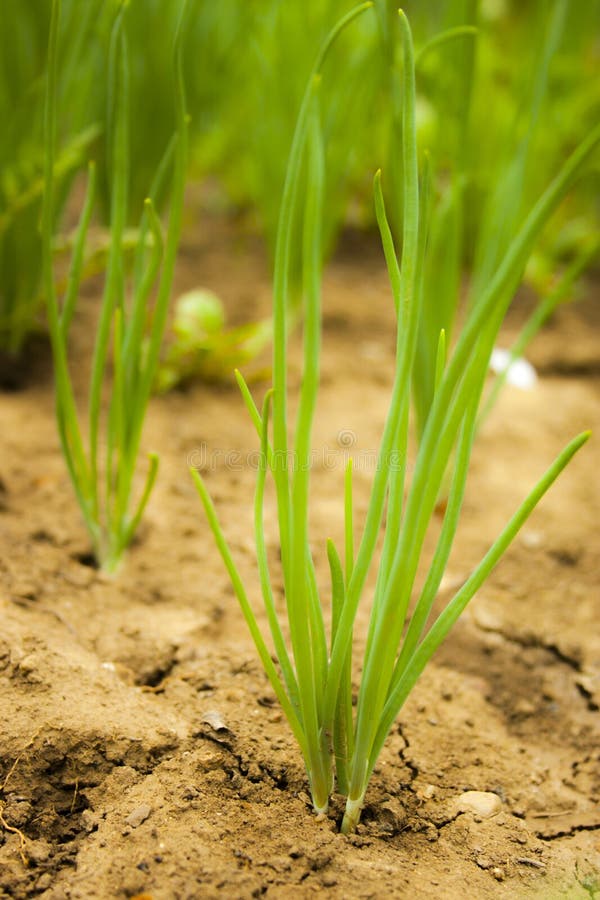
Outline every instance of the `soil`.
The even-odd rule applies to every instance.
[[[104,898],[308,898],[320,893],[332,898],[592,898],[600,893],[600,651],[599,440],[593,437],[547,495],[420,680],[393,729],[374,775],[357,835],[340,836],[341,800],[335,797],[329,816],[318,818],[311,811],[301,759],[256,655],[188,474],[188,464],[201,466],[243,575],[258,598],[252,534],[255,435],[235,387],[200,385],[152,401],[144,445],[161,453],[160,477],[137,540],[117,577],[106,577],[90,565],[89,548],[59,450],[53,415],[52,388],[47,368],[20,391],[0,394],[3,445],[0,460],[0,897],[52,900]],[[477,440],[459,537],[441,590],[440,603],[461,583],[538,476],[574,433],[600,423],[599,304],[590,283],[587,300],[561,309],[530,350],[540,376],[534,390],[506,389]],[[356,511],[364,514],[377,444],[387,406],[393,366],[393,309],[377,244],[348,235],[326,275],[322,388],[314,438],[312,534],[319,580],[327,581],[325,538],[340,539],[343,462],[350,447],[356,462]],[[204,237],[183,242],[177,286],[180,291],[200,284],[222,294],[233,321],[249,321],[269,310],[268,266],[255,240],[215,219],[203,222]],[[78,390],[84,396],[98,292],[92,283],[80,307],[72,349]],[[458,798],[467,790],[494,792],[502,804],[490,819],[457,810]],[[506,325],[503,343],[509,342],[530,301],[523,297]],[[291,386],[299,384],[299,336],[294,334]],[[269,551],[276,557],[273,507],[268,507]],[[357,629],[359,648],[369,610],[363,609]]]

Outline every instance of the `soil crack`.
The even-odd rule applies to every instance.
[[[600,830],[600,820],[597,811],[586,812],[575,815],[566,815],[551,822],[544,828],[540,827],[536,828],[535,832],[537,837],[545,841],[551,841],[560,839],[581,832],[590,832]]]
[[[515,644],[524,648],[528,648],[539,649],[547,652],[559,662],[564,664],[574,671],[580,674],[582,673],[582,667],[579,659],[566,653],[558,647],[555,643],[545,641],[541,638],[535,635],[520,635],[516,633],[508,631],[500,627],[488,625],[473,619],[473,623],[477,629],[484,632],[497,635],[507,642]]]
[[[404,745],[399,751],[399,756],[402,761],[410,773],[410,780],[407,786],[409,789],[414,791],[413,783],[419,775],[419,768],[411,757],[406,755],[406,751],[410,749],[410,743],[405,733],[401,724],[398,724],[397,731],[404,743]]]

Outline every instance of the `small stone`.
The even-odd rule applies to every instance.
[[[505,873],[503,869],[499,867],[494,867],[490,872],[497,881],[503,881],[505,877]]]
[[[223,755],[221,751],[207,743],[206,745],[199,746],[197,753],[197,761],[199,769],[206,771],[211,771],[221,768],[223,764]]]
[[[471,790],[460,795],[457,799],[458,812],[471,812],[482,819],[490,818],[498,814],[502,807],[502,803],[497,794],[490,792],[486,792]]]
[[[31,863],[38,865],[47,862],[51,854],[51,847],[45,840],[38,840],[27,843],[27,855]]]
[[[418,789],[417,790],[417,795],[420,799],[425,800],[430,800],[434,798],[436,791],[435,786],[431,784],[427,784]]]
[[[85,588],[89,586],[96,577],[96,571],[88,565],[73,565],[70,569],[62,573],[62,576],[67,583],[75,587]]]
[[[380,806],[377,817],[379,828],[382,832],[392,834],[400,832],[405,827],[407,818],[405,810],[396,798],[391,798]]]
[[[492,352],[489,365],[491,370],[497,374],[506,373],[507,383],[523,390],[531,390],[535,385],[538,377],[535,368],[525,359],[521,357],[515,358],[511,356],[510,351],[499,347],[495,347]]]
[[[196,787],[192,785],[188,785],[183,789],[182,794],[182,798],[185,800],[193,800],[199,796],[199,791]]]
[[[208,727],[214,734],[219,743],[226,743],[232,735],[230,730],[226,723],[222,713],[218,710],[206,710],[202,716],[202,723]]]
[[[481,605],[474,607],[473,616],[476,625],[484,631],[497,632],[502,632],[502,621],[495,613]]]
[[[529,549],[535,549],[540,547],[543,543],[544,538],[541,532],[530,530],[523,530],[520,538],[522,545]]]
[[[438,830],[432,822],[426,822],[425,836],[427,841],[431,843],[437,842],[439,838],[439,834]]]
[[[48,872],[44,872],[37,881],[35,886],[38,891],[42,891],[46,890],[51,887],[52,881],[52,875]]]
[[[99,820],[98,816],[88,809],[81,812],[80,821],[81,826],[86,833],[90,833],[97,829]]]
[[[309,860],[311,870],[316,871],[320,871],[326,868],[333,860],[332,854],[326,851],[318,852]]]
[[[133,828],[136,828],[144,822],[149,816],[152,810],[148,804],[142,804],[130,813],[124,821]]]
[[[520,699],[515,705],[515,712],[518,714],[528,716],[535,712],[535,705],[529,701],[525,699]]]

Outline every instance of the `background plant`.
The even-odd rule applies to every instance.
[[[226,327],[224,307],[220,299],[212,291],[197,289],[181,296],[176,300],[170,332],[167,336],[157,374],[156,390],[161,393],[186,384],[194,378],[201,377],[207,381],[223,381],[231,378],[234,369],[251,362],[270,340],[272,335],[272,324],[269,319],[252,322],[240,326]]]
[[[254,515],[256,550],[262,593],[276,659],[275,665],[200,474],[192,473],[211,528],[266,671],[302,752],[316,812],[326,811],[336,775],[337,790],[348,798],[341,830],[348,833],[356,828],[370,776],[391,726],[422,671],[471,598],[491,572],[537,503],[589,434],[582,434],[570,443],[541,478],[472,573],[439,615],[431,613],[457,530],[488,361],[515,285],[540,231],[581,170],[600,136],[598,130],[578,148],[531,210],[472,307],[447,362],[443,337],[439,341],[434,374],[434,395],[416,457],[412,479],[408,483],[407,466],[411,377],[418,334],[426,256],[431,173],[426,169],[418,177],[413,46],[407,19],[400,13],[400,34],[404,63],[402,81],[402,186],[403,208],[402,262],[398,260],[386,214],[379,174],[375,180],[375,205],[397,316],[397,345],[394,383],[365,521],[359,529],[353,513],[351,464],[347,469],[344,502],[344,553],[328,542],[330,629],[317,577],[308,535],[311,428],[318,394],[320,339],[320,287],[322,260],[322,212],[325,165],[318,110],[319,74],[330,45],[350,19],[367,8],[359,6],[334,29],[318,57],[299,114],[281,206],[273,290],[274,317],[273,390],[267,393],[260,414],[240,375],[240,388],[261,439],[261,465],[257,478]],[[288,434],[287,397],[287,314],[290,285],[290,247],[300,195],[305,197],[303,212],[304,362],[294,436]],[[265,481],[269,472],[274,480],[287,619],[284,626],[275,608],[263,521]],[[383,540],[355,712],[352,705],[353,637],[356,615],[382,530]],[[424,581],[416,582],[426,535],[434,525],[434,510],[447,467],[452,472],[447,507]],[[298,191],[303,163],[308,173],[308,189],[303,196]],[[418,598],[409,619],[410,599]],[[269,426],[272,405],[272,439]]]
[[[600,0],[585,2],[447,0],[443,3],[408,3],[415,31],[419,72],[416,114],[421,145],[431,153],[435,197],[430,269],[444,274],[425,296],[439,295],[439,325],[445,324],[448,341],[461,277],[472,265],[484,280],[490,234],[502,195],[511,197],[502,241],[520,222],[549,178],[598,119],[600,103],[596,86]],[[191,117],[189,175],[211,182],[205,204],[240,210],[261,232],[273,259],[286,160],[313,50],[337,18],[351,7],[351,0],[288,2],[267,0],[259,5],[194,0],[185,35],[185,73]],[[373,13],[357,19],[339,40],[324,63],[321,105],[327,170],[322,237],[325,252],[331,251],[344,224],[373,227],[369,180],[364,175],[383,162],[386,173],[386,201],[396,239],[400,242],[402,219],[399,130],[398,45],[393,39],[396,10],[392,0],[376,0]],[[41,248],[38,230],[42,185],[42,89],[50,0],[5,0],[0,11],[0,39],[4,44],[0,69],[0,106],[5,124],[0,144],[0,344],[17,352],[39,311]],[[63,55],[59,76],[60,116],[61,149],[56,160],[55,228],[61,229],[59,213],[71,173],[92,153],[98,164],[97,189],[104,222],[110,219],[111,176],[107,141],[97,135],[105,127],[108,105],[103,65],[119,0],[65,1],[61,27]],[[176,128],[170,87],[171,47],[181,0],[130,0],[125,24],[130,58],[130,81],[127,225],[135,230],[145,195]],[[567,269],[597,228],[596,175],[587,188],[573,192],[546,231],[524,275],[542,296],[550,292],[557,273]],[[292,301],[299,302],[301,274],[299,254],[301,224],[297,221],[292,246]],[[423,386],[436,348],[437,331],[432,345],[420,337],[416,361]],[[464,30],[462,38],[431,46],[447,30]],[[430,401],[431,383],[422,398],[414,397],[422,419]],[[435,236],[451,232],[440,218],[454,222],[447,248]],[[161,190],[154,195],[158,211],[167,203],[169,191]],[[510,191],[499,190],[508,176],[514,182]],[[475,39],[465,28],[478,29]]]
[[[174,49],[173,95],[178,129],[172,152],[159,171],[143,210],[132,273],[127,270],[124,242],[127,211],[129,136],[128,132],[129,66],[127,39],[124,27],[125,6],[120,7],[113,26],[108,70],[109,102],[107,129],[111,178],[110,244],[104,290],[95,341],[87,409],[87,445],[78,416],[68,364],[67,339],[78,297],[87,235],[95,197],[95,169],[91,167],[85,201],[76,236],[63,303],[59,305],[53,272],[52,224],[54,220],[57,96],[61,0],[53,0],[45,113],[45,182],[43,220],[44,280],[48,302],[48,315],[55,368],[57,422],[63,453],[98,563],[109,572],[115,569],[132,538],[152,490],[158,467],[158,458],[151,453],[148,476],[139,501],[132,507],[134,480],[145,413],[158,366],[160,347],[166,320],[182,217],[187,153],[187,126],[181,59],[181,35],[185,4],[180,5],[181,16]],[[165,238],[152,200],[172,167],[170,216]],[[107,414],[103,417],[103,391],[109,394]],[[156,286],[156,300],[149,316],[149,302]],[[108,379],[111,363],[114,377]]]
[[[14,359],[20,354],[26,337],[38,323],[41,302],[42,246],[39,228],[44,179],[43,121],[45,68],[50,5],[19,0],[5,0],[0,6],[0,117],[3,123],[0,135],[0,349]],[[63,56],[57,89],[58,95],[69,102],[61,105],[60,128],[70,135],[54,161],[55,197],[53,226],[66,195],[71,178],[84,161],[87,149],[99,131],[93,122],[85,127],[87,117],[84,106],[93,73],[90,67],[82,67],[83,54],[87,54],[93,19],[98,7],[96,0],[82,5],[72,1],[66,3],[61,25]]]
[[[463,292],[463,275],[468,264],[467,306],[477,302],[536,197],[573,147],[590,131],[598,120],[600,97],[590,86],[588,51],[594,53],[584,34],[589,12],[563,0],[554,4],[532,3],[526,12],[514,10],[511,17],[491,19],[485,2],[462,0],[448,5],[449,17],[440,20],[449,27],[477,26],[473,41],[448,43],[421,61],[418,87],[433,110],[426,135],[436,173],[435,190],[440,200],[433,212],[429,259],[425,272],[424,303],[415,357],[414,398],[419,429],[422,433],[434,393],[433,373],[440,329],[451,342]],[[599,257],[593,207],[583,202],[576,213],[577,185],[568,203],[561,205],[531,259],[522,274],[539,293],[539,302],[517,343],[521,353],[559,302],[570,296],[574,280]],[[558,245],[553,235],[562,232],[567,238],[569,216],[578,239]],[[494,400],[506,376],[499,379],[490,399]],[[594,177],[590,167],[583,190]],[[513,297],[518,284],[508,285],[507,290]],[[560,289],[552,284],[558,275]],[[447,119],[438,112],[447,109]],[[514,66],[516,58],[526,61]]]

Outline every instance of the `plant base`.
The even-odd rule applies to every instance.
[[[350,834],[355,831],[359,821],[364,802],[364,791],[358,799],[347,798],[345,813],[342,822],[341,831],[344,834]]]

